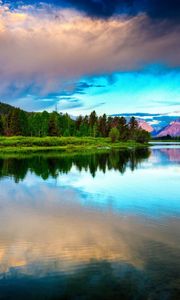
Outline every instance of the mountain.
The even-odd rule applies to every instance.
[[[140,119],[138,119],[138,121],[139,127],[140,127],[145,130],[149,132],[150,133],[154,131],[154,128],[145,121]]]
[[[111,116],[122,116],[129,120],[129,118],[133,116],[137,119],[145,122],[154,129],[153,130],[153,131],[149,129],[148,131],[152,133],[151,134],[155,136],[158,133],[172,122],[176,121],[180,116],[180,111],[175,111],[173,112],[161,114],[157,113],[156,114],[148,113],[143,113],[139,112],[135,113],[126,113],[114,114]],[[143,126],[146,124],[140,124]]]
[[[167,126],[162,129],[157,135],[157,137],[164,137],[170,135],[168,136],[175,137],[179,137],[180,135],[180,119],[172,122]]]

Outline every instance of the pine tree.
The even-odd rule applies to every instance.
[[[19,112],[19,117],[20,129],[21,135],[25,136],[29,135],[29,131],[28,122],[27,113],[21,110]]]
[[[8,114],[8,135],[12,136],[16,136],[21,135],[20,117],[20,110],[15,108]]]
[[[101,137],[106,137],[107,135],[107,117],[105,113],[102,117],[99,117],[98,126],[98,132]]]
[[[83,122],[83,118],[80,114],[79,118],[78,116],[75,122],[76,126],[76,130],[78,130],[79,131],[81,126]]]
[[[36,136],[40,137],[41,135],[41,125],[42,121],[41,117],[41,113],[34,113],[30,114],[30,115],[28,119],[29,129],[28,127],[29,133],[32,136]]]
[[[48,131],[49,127],[48,128],[49,118],[49,113],[47,111],[43,111],[41,115],[41,134],[42,136],[46,136],[48,135]]]
[[[120,117],[118,123],[118,131],[119,129],[120,140],[125,141],[127,141],[129,137],[129,131],[127,123],[125,118],[124,117]]]
[[[49,136],[58,136],[59,134],[58,121],[58,117],[56,112],[54,112],[50,114],[50,116],[48,126],[48,132]]]
[[[89,123],[90,127],[92,127],[93,129],[93,127],[97,122],[97,116],[95,111],[91,112],[91,113],[89,117]]]
[[[136,133],[138,129],[138,123],[136,119],[134,118],[136,117],[131,117],[130,121],[129,122],[129,138],[133,140],[135,140],[136,136]]]
[[[0,136],[2,136],[4,134],[3,121],[1,114],[0,116]]]

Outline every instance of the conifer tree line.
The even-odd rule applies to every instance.
[[[47,111],[30,113],[14,107],[6,112],[2,112],[0,103],[0,135],[9,136],[34,136],[38,137],[53,136],[72,136],[83,137],[87,136],[94,137],[110,137],[112,141],[120,140],[124,141],[131,140],[142,142],[148,141],[150,137],[148,132],[139,128],[137,120],[133,117],[128,121],[123,117],[112,117],[105,114],[98,116],[94,110],[89,116],[80,116],[73,120],[69,115],[56,112],[48,113]]]

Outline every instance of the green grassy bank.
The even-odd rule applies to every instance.
[[[177,139],[151,139],[150,142],[157,142],[155,143],[162,142],[160,143],[165,142],[163,143],[170,142],[180,142],[180,138],[175,138]]]
[[[103,138],[81,137],[41,137],[43,138],[35,137],[28,137],[16,136],[14,137],[0,137],[0,149],[1,153],[6,152],[21,152],[25,153],[26,152],[52,151],[65,151],[69,152],[76,151],[81,151],[98,150],[112,148],[125,148],[123,149],[132,148],[140,148],[148,146],[148,144],[143,144],[137,143],[133,141],[123,142],[118,141],[113,144],[109,138]]]

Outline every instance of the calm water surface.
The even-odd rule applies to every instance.
[[[102,299],[159,300],[180,299],[180,146],[176,145],[169,146],[153,146],[151,150],[125,151],[116,151],[86,155],[66,155],[54,153],[48,153],[41,155],[19,157],[14,155],[0,156],[0,299]]]

